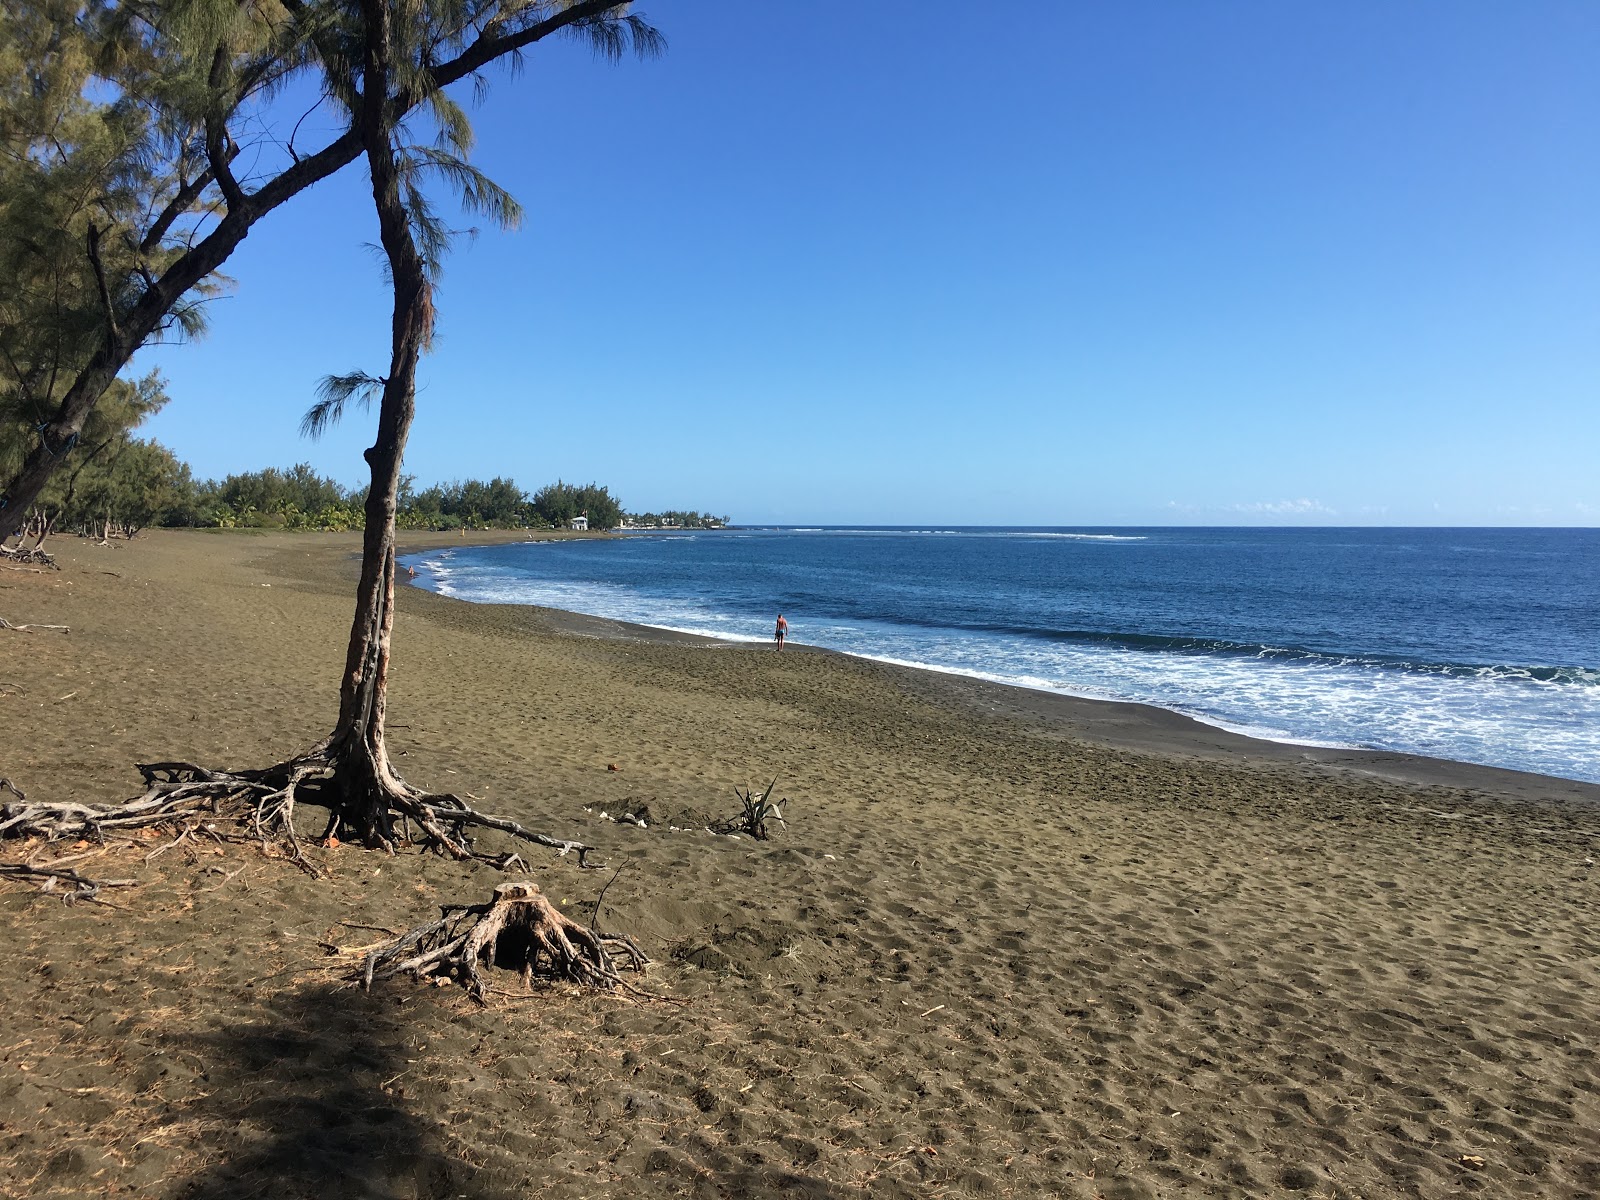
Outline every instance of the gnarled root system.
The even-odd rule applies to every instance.
[[[441,919],[418,927],[369,953],[359,977],[364,985],[398,975],[451,978],[463,983],[475,1000],[483,1001],[490,989],[483,970],[494,965],[519,972],[526,990],[536,976],[602,989],[623,988],[632,991],[618,969],[643,970],[649,960],[627,935],[598,933],[565,917],[532,881],[505,883],[496,888],[492,903],[443,907]]]
[[[514,855],[490,855],[474,848],[471,833],[476,828],[494,829],[521,840],[577,854],[580,866],[589,867],[587,845],[530,831],[511,820],[479,812],[454,795],[430,793],[406,784],[391,772],[356,780],[323,748],[262,770],[220,771],[182,762],[139,764],[146,791],[125,803],[103,807],[70,802],[32,802],[13,790],[16,800],[0,803],[0,838],[93,839],[158,827],[178,835],[188,830],[231,841],[244,837],[259,841],[266,853],[283,853],[312,875],[318,873],[305,856],[294,822],[296,805],[303,800],[324,806],[331,812],[325,838],[341,830],[371,846],[392,850],[400,844],[417,844],[458,859],[475,858],[503,868],[519,861]]]

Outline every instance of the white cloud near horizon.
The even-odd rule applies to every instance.
[[[1170,510],[1194,514],[1210,512],[1263,516],[1338,516],[1338,510],[1319,500],[1307,498],[1291,499],[1220,505],[1198,505],[1169,500],[1166,507]]]
[[[1257,502],[1227,506],[1226,511],[1264,515],[1337,515],[1337,510],[1318,500],[1306,498]]]

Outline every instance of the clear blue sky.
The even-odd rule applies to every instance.
[[[830,7],[784,0],[657,0],[641,9],[670,39],[664,60],[608,66],[572,42],[536,46],[518,78],[499,73],[477,115],[479,164],[528,208],[520,233],[487,232],[453,254],[441,283],[439,347],[425,362],[407,469],[423,481],[507,474],[529,489],[556,478],[607,483],[628,508],[695,507],[754,522],[1101,524],[1600,524],[1600,4],[1573,2],[1288,4],[1273,2],[982,5],[890,0]],[[201,343],[146,353],[169,377],[172,402],[149,429],[206,476],[306,460],[346,483],[359,482],[373,418],[357,411],[319,444],[300,440],[297,425],[324,373],[387,367],[388,300],[369,244],[377,239],[364,175],[355,167],[262,223],[226,268],[236,283]]]

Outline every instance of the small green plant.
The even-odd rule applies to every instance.
[[[768,840],[772,834],[767,825],[771,822],[787,825],[781,808],[788,802],[786,798],[777,800],[771,799],[776,783],[776,776],[760,794],[748,786],[742,791],[736,784],[734,790],[742,805],[743,811],[736,816],[707,827],[716,834],[745,834],[757,840]]]

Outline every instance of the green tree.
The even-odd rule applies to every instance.
[[[443,89],[466,80],[557,32],[577,32],[614,57],[630,43],[655,46],[656,32],[610,0],[454,0],[397,5],[377,23],[353,0],[155,0],[124,6],[102,0],[12,0],[2,11],[0,72],[0,165],[0,196],[39,191],[38,211],[64,214],[78,202],[72,179],[85,173],[93,180],[82,220],[29,268],[75,282],[65,310],[31,303],[0,313],[0,324],[64,346],[52,363],[28,354],[5,366],[34,416],[27,439],[0,468],[0,542],[16,533],[33,501],[82,434],[89,414],[137,351],[154,338],[195,328],[204,288],[263,216],[367,153],[369,140],[361,127],[367,68],[381,68],[386,90],[380,123],[398,129],[418,107],[469,141],[471,128]],[[288,78],[315,67],[345,118],[342,127],[311,153],[295,145],[299,114],[271,106]],[[107,119],[114,108],[142,132],[124,153],[79,155],[89,139],[65,143],[65,161],[52,158],[63,112],[82,116],[81,107]],[[419,214],[425,253],[441,251],[444,228],[422,212],[415,171],[399,191]],[[0,248],[31,244],[17,233],[31,221],[22,205],[0,208]],[[449,151],[424,148],[410,158],[449,176],[463,162]],[[390,41],[368,62],[365,30],[381,28]],[[467,169],[456,176],[469,198],[478,199],[476,174]],[[234,171],[245,160],[256,164],[247,177]],[[40,94],[54,98],[54,108],[32,102]]]
[[[400,840],[402,822],[441,851],[460,857],[473,854],[466,831],[484,824],[549,846],[566,844],[476,812],[455,796],[430,794],[403,781],[387,755],[384,723],[395,595],[395,531],[403,456],[415,409],[415,378],[419,357],[432,343],[435,283],[449,235],[430,205],[425,181],[444,179],[470,209],[509,224],[519,215],[514,201],[466,162],[473,134],[465,115],[442,89],[559,30],[573,31],[612,59],[631,48],[646,56],[660,50],[660,34],[620,4],[527,0],[330,0],[325,8],[285,0],[286,9],[307,33],[324,70],[325,92],[348,118],[348,132],[365,158],[393,300],[389,362],[382,377],[359,372],[329,377],[303,425],[313,435],[338,418],[350,400],[379,401],[375,442],[363,453],[371,474],[365,497],[362,559],[336,723],[327,737],[306,753],[258,771],[222,772],[180,763],[146,768],[152,790],[139,812],[215,812],[225,802],[248,807],[256,830],[274,828],[294,847],[293,812],[299,789],[310,781],[331,813],[327,836],[342,830],[371,846],[391,847]],[[83,828],[81,809],[33,805],[27,823],[11,823],[10,832]],[[238,212],[253,211],[252,201],[218,172],[228,211],[218,229]],[[97,821],[131,811],[131,805],[96,814]],[[224,78],[234,69],[225,53],[217,58]],[[431,145],[413,140],[427,128]]]
[[[285,470],[270,468],[259,471],[231,475],[219,483],[209,483],[204,490],[204,500],[214,507],[227,508],[238,523],[325,527],[331,523],[349,527],[343,511],[351,504],[351,494],[333,479],[319,475],[308,463],[301,463]],[[297,521],[283,519],[291,512],[308,519]],[[246,520],[247,515],[258,515],[275,520]],[[322,519],[327,514],[337,514],[332,522]]]
[[[13,534],[47,481],[89,432],[90,416],[137,349],[151,340],[192,335],[201,328],[201,302],[215,290],[217,232],[209,223],[212,209],[230,204],[231,165],[241,149],[226,128],[297,66],[293,35],[271,7],[223,5],[221,0],[158,0],[130,7],[101,0],[14,0],[0,11],[0,275],[8,284],[0,293],[0,541]]]
[[[160,373],[152,372],[136,382],[116,380],[86,424],[83,439],[64,456],[65,464],[33,505],[31,524],[36,549],[58,527],[79,527],[86,531],[91,519],[84,506],[87,489],[105,487],[103,482],[114,463],[133,442],[132,433],[144,420],[164,406],[168,399]],[[96,510],[103,533],[104,505]]]
[[[393,6],[386,0],[362,0],[318,42],[325,64],[349,63],[348,74],[329,71],[328,92],[349,110],[366,162],[393,301],[390,362],[381,378],[358,371],[325,379],[319,401],[307,414],[302,428],[312,437],[339,418],[350,400],[379,400],[376,439],[364,455],[370,469],[361,568],[336,727],[317,748],[277,769],[289,776],[313,771],[332,777],[330,835],[343,828],[371,846],[393,846],[400,820],[414,822],[431,842],[455,856],[470,853],[461,829],[481,819],[455,797],[434,797],[403,781],[387,755],[384,721],[395,588],[395,529],[404,451],[415,411],[415,378],[420,355],[431,347],[435,323],[434,286],[450,236],[424,189],[430,179],[448,184],[468,210],[510,227],[520,220],[520,209],[512,198],[468,163],[473,133],[464,111],[443,93],[444,73],[433,62],[482,65],[546,35],[556,19],[613,59],[631,47],[644,57],[660,52],[661,35],[621,5],[477,3],[440,0]],[[413,141],[423,124],[432,128],[432,144]],[[408,114],[425,104],[427,121],[408,121]]]
[[[146,526],[185,523],[194,513],[195,488],[189,468],[167,448],[152,440],[123,438],[113,452],[87,463],[72,494],[64,503],[59,522],[93,536],[132,538]]]
[[[532,498],[532,508],[539,519],[555,527],[564,526],[577,516],[587,516],[590,529],[613,529],[622,523],[622,508],[605,487],[596,484],[574,485],[558,481],[539,490]]]

